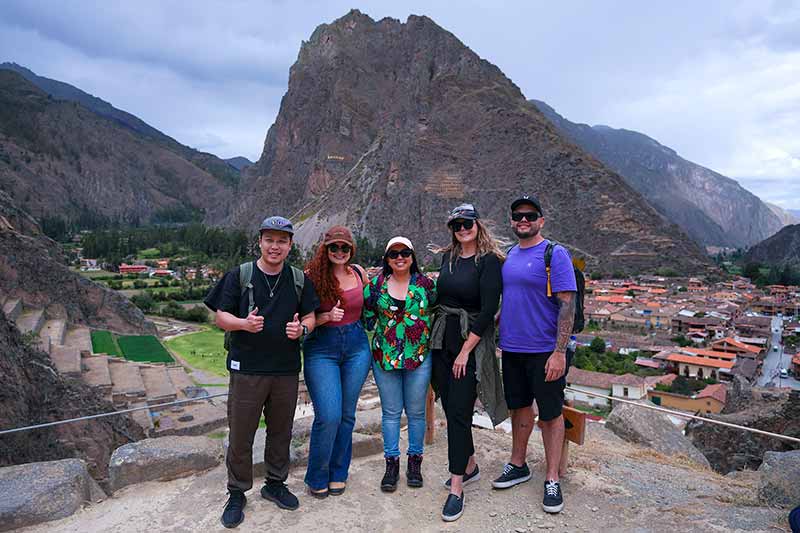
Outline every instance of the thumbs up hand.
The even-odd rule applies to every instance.
[[[264,316],[258,316],[258,309],[256,306],[248,315],[244,321],[242,327],[242,329],[248,332],[253,333],[259,333],[263,328],[264,320]]]
[[[330,322],[337,322],[341,321],[344,315],[344,310],[341,306],[340,300],[337,300],[335,306],[331,309],[330,314]]]
[[[298,313],[295,313],[292,321],[286,324],[286,334],[289,339],[294,340],[298,339],[302,333],[302,325],[301,325]]]

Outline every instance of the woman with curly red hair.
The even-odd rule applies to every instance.
[[[342,494],[345,489],[352,452],[352,438],[357,400],[371,364],[371,356],[367,336],[360,318],[364,302],[363,291],[367,278],[363,268],[352,263],[356,250],[351,232],[343,226],[334,226],[326,232],[314,256],[306,267],[306,273],[313,282],[322,303],[316,312],[316,328],[304,341],[304,377],[314,408],[315,416],[311,432],[309,458],[305,480],[311,495],[319,498]]]

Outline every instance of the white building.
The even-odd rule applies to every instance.
[[[567,400],[590,407],[605,408],[610,406],[609,400],[586,394],[587,393],[601,394],[606,396],[610,396],[612,391],[612,379],[617,376],[604,373],[584,370],[574,367],[570,367],[566,380],[568,388],[575,389],[565,391],[565,396]]]

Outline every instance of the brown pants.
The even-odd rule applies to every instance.
[[[253,472],[252,451],[255,434],[263,411],[266,424],[266,443],[264,455],[267,480],[285,481],[288,477],[291,437],[298,392],[298,375],[282,376],[250,375],[233,372],[230,375],[230,387],[228,400],[229,444],[226,459],[228,475],[228,490],[236,490],[247,491],[253,487]]]

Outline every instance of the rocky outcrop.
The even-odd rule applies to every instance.
[[[669,419],[666,415],[654,411],[642,409],[629,404],[618,403],[614,408],[606,421],[606,427],[624,440],[650,447],[661,453],[671,456],[681,455],[705,467],[710,467],[708,460],[703,455],[681,432]]]
[[[210,222],[218,221],[227,213],[226,202],[238,177],[236,170],[214,156],[194,151],[159,133],[163,138],[156,139],[131,127],[119,118],[96,113],[81,103],[54,98],[16,72],[0,68],[0,188],[8,192],[19,206],[36,216],[55,216],[92,223],[111,222],[185,221],[199,216]],[[210,175],[217,167],[231,177]]]
[[[0,428],[8,429],[91,414],[113,411],[113,406],[94,390],[86,387],[80,381],[60,376],[47,355],[24,342],[18,330],[0,311],[0,415]],[[0,436],[0,466],[68,458],[79,458],[85,460],[92,475],[99,480],[106,478],[108,462],[112,451],[119,446],[144,437],[141,428],[126,415],[119,415]]]
[[[758,263],[781,266],[790,265],[796,267],[800,267],[800,224],[795,224],[785,227],[776,234],[752,247],[743,257],[741,261],[742,264],[754,263]]]
[[[101,501],[106,496],[89,474],[85,463],[78,459],[65,459],[57,461],[32,463],[0,468],[0,492],[3,496],[0,500],[0,531],[7,531],[18,528],[60,519],[71,515],[85,503]]]
[[[560,115],[546,103],[533,100],[533,104],[568,138],[622,176],[628,184],[640,193],[663,215],[680,226],[689,236],[702,245],[746,248],[776,233],[784,224],[783,219],[775,213],[773,208],[745,189],[734,180],[680,157],[675,151],[638,132],[622,129],[573,123]]]
[[[800,448],[800,446],[784,440],[700,421],[691,421],[686,428],[686,434],[697,448],[706,456],[714,469],[722,473],[745,469],[753,470],[758,469],[767,451],[784,452]],[[752,389],[752,400],[747,408],[739,412],[715,415],[708,415],[709,418],[782,435],[800,438],[800,391],[774,390]]]
[[[148,481],[169,480],[204,471],[219,464],[222,456],[220,441],[204,437],[170,436],[143,440],[125,445],[115,450],[109,462],[109,486],[113,492],[129,485]]]
[[[538,194],[543,204],[547,221],[546,234],[566,244],[593,267],[641,271],[667,264],[682,272],[706,270],[708,262],[695,244],[659,214],[619,176],[567,140],[526,100],[518,87],[501,72],[427,17],[412,16],[404,23],[388,18],[377,21],[355,10],[332,23],[320,25],[303,45],[289,75],[289,86],[275,123],[269,130],[260,160],[244,173],[240,207],[231,210],[230,224],[250,228],[267,213],[283,213],[297,222],[296,243],[308,249],[328,226],[341,222],[373,242],[384,242],[390,233],[407,235],[423,250],[426,242],[447,242],[445,213],[462,201],[474,201],[484,217],[497,221],[503,234],[510,235],[508,208],[511,200],[523,192]],[[423,261],[433,259],[427,252],[420,251]]]
[[[791,508],[800,504],[800,449],[788,452],[766,452],[762,463],[758,470],[759,476],[759,482],[758,493],[760,501],[766,504],[775,505]]]

